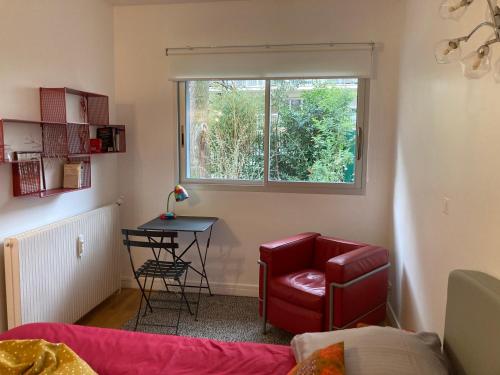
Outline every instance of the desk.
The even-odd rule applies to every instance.
[[[217,217],[176,216],[177,218],[173,220],[163,220],[158,217],[138,227],[138,229],[145,230],[153,230],[169,232],[192,232],[194,236],[193,241],[178,255],[172,253],[173,256],[181,259],[192,246],[196,245],[200,260],[202,269],[201,270],[197,269],[190,264],[188,267],[201,276],[200,285],[186,284],[185,287],[192,288],[208,289],[210,295],[212,295],[205,267],[207,254],[210,244],[213,226],[218,219]],[[209,235],[205,247],[204,254],[202,254],[197,234],[207,231],[209,229]],[[206,286],[203,286],[203,279],[206,283]]]

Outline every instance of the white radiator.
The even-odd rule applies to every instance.
[[[120,288],[120,244],[119,209],[117,205],[110,205],[7,239],[4,244],[8,329],[23,324],[37,322],[58,322],[73,323]],[[83,238],[84,250],[79,257],[78,244],[79,235]]]

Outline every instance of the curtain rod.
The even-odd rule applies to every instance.
[[[322,43],[306,43],[276,44],[246,45],[232,45],[210,46],[196,46],[176,47],[166,48],[166,55],[188,53],[197,51],[201,53],[209,53],[215,50],[220,50],[230,54],[232,50],[259,49],[267,49],[278,48],[276,49],[284,48],[312,48],[316,47],[325,48],[332,47],[330,48],[341,47],[368,47],[373,51],[375,44],[374,42],[324,42]]]

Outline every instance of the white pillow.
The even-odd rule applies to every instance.
[[[343,341],[345,350],[344,355],[346,374],[351,375],[441,375],[448,374],[448,367],[444,356],[441,351],[441,343],[438,335],[433,333],[422,333],[416,334],[389,327],[370,326],[356,329],[350,329],[318,333],[308,333],[297,335],[292,339],[291,344],[297,364],[317,350]]]

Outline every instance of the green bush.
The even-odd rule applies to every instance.
[[[355,112],[356,90],[329,86],[319,84],[308,90],[300,90],[301,81],[273,81],[271,100],[271,111],[269,163],[271,180],[324,182],[354,182],[355,122]],[[191,154],[192,170],[197,172],[190,177],[225,179],[263,180],[264,158],[264,94],[262,90],[243,90],[239,88],[236,81],[198,81],[190,83],[190,97],[191,115]],[[295,105],[290,105],[290,99],[295,101]]]
[[[355,124],[352,105],[356,98],[356,92],[350,89],[324,86],[319,85],[310,90],[302,91],[300,95],[301,105],[297,106],[289,106],[288,101],[291,91],[296,91],[299,84],[291,85],[286,81],[278,81],[278,86],[273,92],[273,109],[278,115],[271,125],[270,174],[271,179],[293,181],[336,182],[354,182],[354,157],[353,152],[355,140]]]

